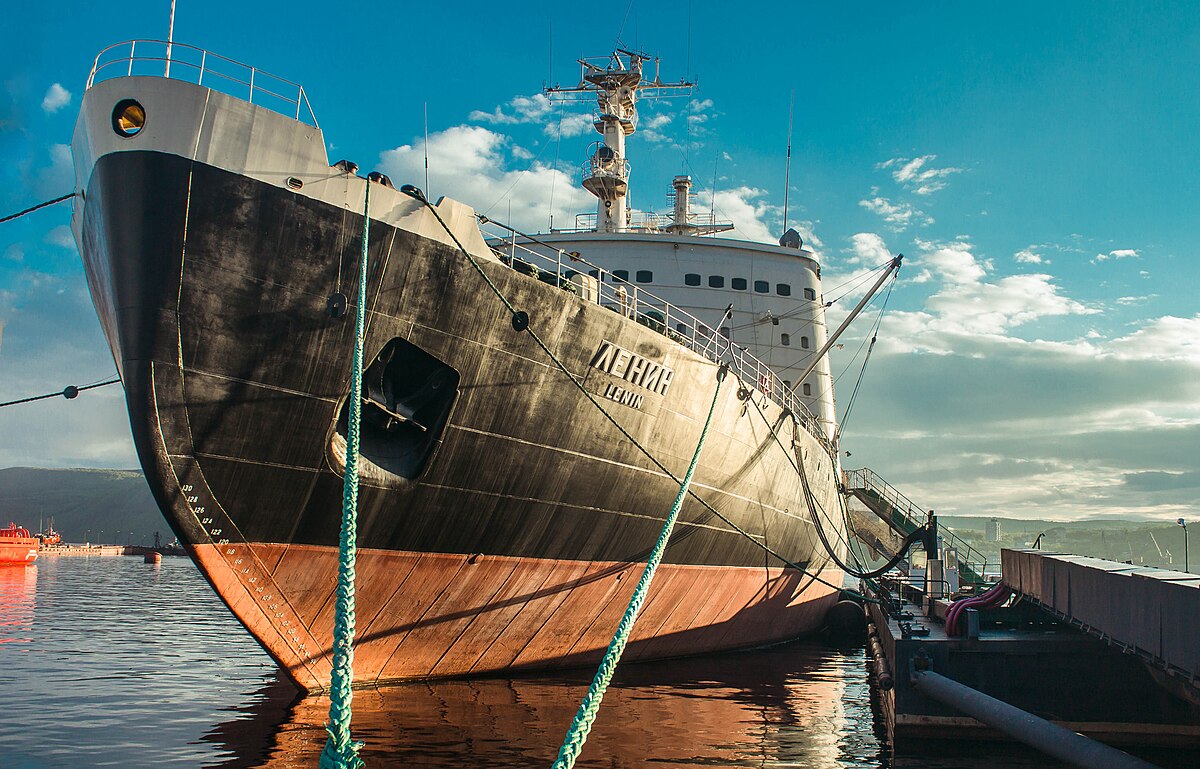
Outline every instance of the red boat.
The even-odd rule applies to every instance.
[[[11,523],[7,529],[0,529],[0,566],[11,565],[26,565],[34,562],[38,555],[39,542],[26,528],[18,527],[15,523]]]

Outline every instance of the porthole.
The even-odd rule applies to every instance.
[[[288,187],[294,190],[300,190],[303,186],[303,181],[298,178],[294,177],[287,177],[286,183]]]
[[[810,345],[809,342],[809,338],[806,336],[802,336],[800,342],[801,340],[801,347],[804,349],[808,349]]]
[[[731,288],[735,290],[747,290],[747,279],[743,278],[731,278]]]
[[[804,383],[802,387],[803,387],[803,394],[807,396],[811,396],[812,392],[811,391],[811,385],[808,383]]]
[[[653,275],[652,271],[646,270],[640,270],[636,272],[636,281],[639,283],[653,283]]]
[[[816,297],[814,288],[803,288],[803,294],[805,299],[814,300]]]
[[[716,288],[724,288],[724,277],[719,275],[710,275],[708,279],[708,283],[709,287]]]
[[[790,346],[790,335],[785,333],[780,336],[781,345],[786,346]]]
[[[615,282],[628,282],[629,274],[627,270],[614,270],[612,273]]]
[[[768,281],[760,280],[754,281],[754,290],[759,293],[769,293],[770,286]]]
[[[124,99],[117,103],[112,114],[112,128],[120,136],[126,138],[132,138],[143,130],[146,119],[146,112],[143,106],[133,99]]]
[[[776,293],[780,296],[791,296],[791,288],[790,284],[780,283],[776,285]]]
[[[701,286],[701,274],[689,273],[684,275],[684,282],[686,286]]]

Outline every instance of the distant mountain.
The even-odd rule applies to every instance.
[[[151,543],[155,531],[161,532],[164,542],[173,537],[152,496],[141,471],[118,470],[8,468],[0,470],[0,528],[12,521],[35,531],[40,519],[48,523],[53,517],[55,527],[67,542],[81,542],[88,538],[94,543]]]

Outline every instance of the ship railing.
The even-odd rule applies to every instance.
[[[630,165],[629,161],[615,156],[610,158],[601,158],[593,156],[590,160],[584,161],[581,165],[582,179],[602,177],[623,180],[628,180],[630,173]]]
[[[626,230],[631,231],[660,233],[674,221],[670,215],[644,211],[628,211]],[[575,226],[571,228],[555,228],[554,232],[588,232],[595,231],[598,225],[598,215],[594,213],[583,213],[575,215]]]
[[[539,248],[530,248],[531,242],[520,238],[484,218],[481,222],[486,240],[500,261],[512,269],[605,307],[661,334],[716,363],[728,363],[744,388],[743,398],[755,397],[755,390],[791,412],[799,423],[834,457],[837,453],[822,424],[807,406],[767,364],[695,316],[620,276],[587,261],[574,252],[569,252],[546,243],[538,243]]]
[[[862,468],[855,470],[843,470],[843,486],[847,489],[856,488],[865,489],[886,503],[913,527],[924,525],[930,512],[913,503],[910,499],[869,468]],[[984,579],[988,559],[984,555],[963,538],[947,527],[939,526],[938,533],[943,542],[957,551],[959,561],[970,568],[978,578]]]
[[[194,83],[249,102],[315,127],[319,127],[303,86],[254,67],[191,45],[159,40],[131,40],[108,46],[96,56],[85,87],[89,89],[96,83],[121,77],[154,76]]]

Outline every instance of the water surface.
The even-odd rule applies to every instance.
[[[155,567],[132,557],[48,557],[33,567],[0,570],[0,669],[3,673],[4,718],[0,719],[0,768],[15,769],[103,766],[316,767],[329,702],[323,697],[300,697],[218,599],[188,560],[169,557]],[[876,735],[862,650],[840,652],[814,642],[762,651],[630,666],[619,669],[578,767],[725,766],[838,768],[886,766],[884,745]],[[370,767],[549,767],[592,673],[581,671],[558,676],[428,682],[356,692],[354,735],[367,742],[363,754]]]

